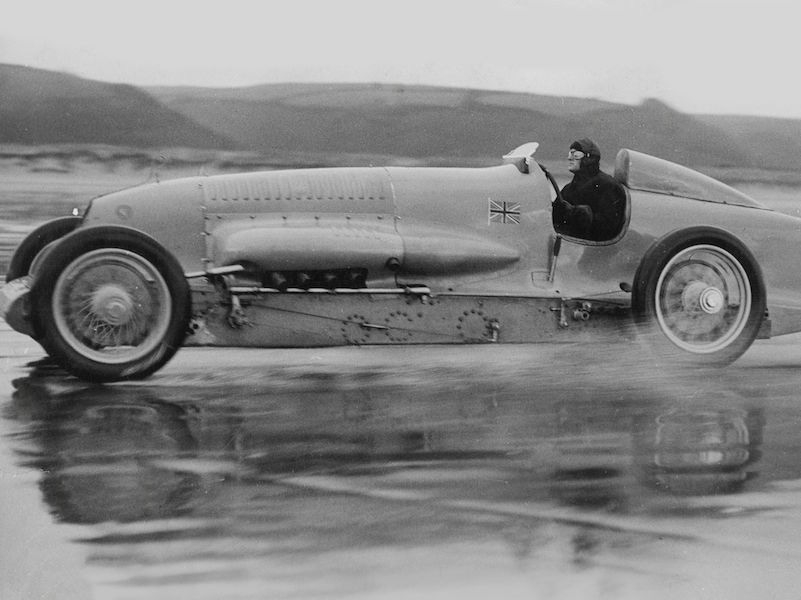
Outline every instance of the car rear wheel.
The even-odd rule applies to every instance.
[[[36,228],[25,237],[15,251],[9,263],[5,278],[6,283],[29,274],[37,258],[47,246],[76,229],[81,222],[82,218],[75,216],[68,216],[50,220]],[[39,341],[41,338],[41,329],[38,319],[35,314],[31,314],[32,336]]]
[[[81,378],[102,382],[145,377],[162,367],[175,353],[185,339],[190,313],[189,289],[179,263],[156,241],[141,232],[123,227],[104,226],[80,229],[60,240],[38,267],[31,294],[41,330],[43,347],[66,369]]]
[[[646,253],[638,267],[633,288],[632,308],[638,328],[646,340],[659,356],[704,365],[723,365],[731,363],[744,353],[756,337],[765,314],[766,296],[760,268],[756,260],[744,244],[727,232],[715,228],[697,227],[671,233],[655,243]]]
[[[49,221],[39,226],[26,236],[14,252],[9,264],[5,280],[8,282],[28,274],[35,258],[47,245],[73,231],[81,223],[82,219],[76,216],[66,216]]]

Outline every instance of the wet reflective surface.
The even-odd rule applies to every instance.
[[[17,468],[35,478],[35,488],[67,554],[80,557],[68,573],[96,598],[359,598],[363,597],[648,598],[796,598],[800,577],[795,566],[801,558],[801,466],[799,460],[801,354],[789,345],[760,345],[729,370],[655,372],[637,351],[604,346],[581,349],[546,345],[265,351],[186,349],[158,376],[139,384],[88,386],[47,367],[25,367],[25,359],[10,363],[14,389],[2,404],[3,440]]]

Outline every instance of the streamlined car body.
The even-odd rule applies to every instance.
[[[537,143],[528,143],[506,155],[499,166],[480,168],[389,167],[300,169],[188,178],[148,184],[95,198],[82,216],[56,219],[34,230],[15,251],[0,298],[1,315],[17,330],[33,336],[55,360],[77,376],[98,381],[142,378],[161,368],[182,345],[301,347],[352,344],[441,344],[567,341],[638,335],[648,340],[655,356],[707,364],[727,364],[741,355],[756,338],[801,331],[801,270],[790,267],[801,259],[801,220],[775,212],[730,187],[687,168],[625,148],[617,154],[614,176],[626,192],[626,207],[614,237],[596,242],[555,230],[551,212],[559,188],[546,169],[534,160]]]

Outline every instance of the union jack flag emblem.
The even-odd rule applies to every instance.
[[[520,224],[520,203],[500,202],[489,199],[489,223],[516,224]]]

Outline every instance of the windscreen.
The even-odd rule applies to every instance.
[[[653,192],[719,203],[760,208],[767,208],[748,196],[721,182],[686,167],[642,153],[622,148],[616,157],[615,178],[630,189]]]

